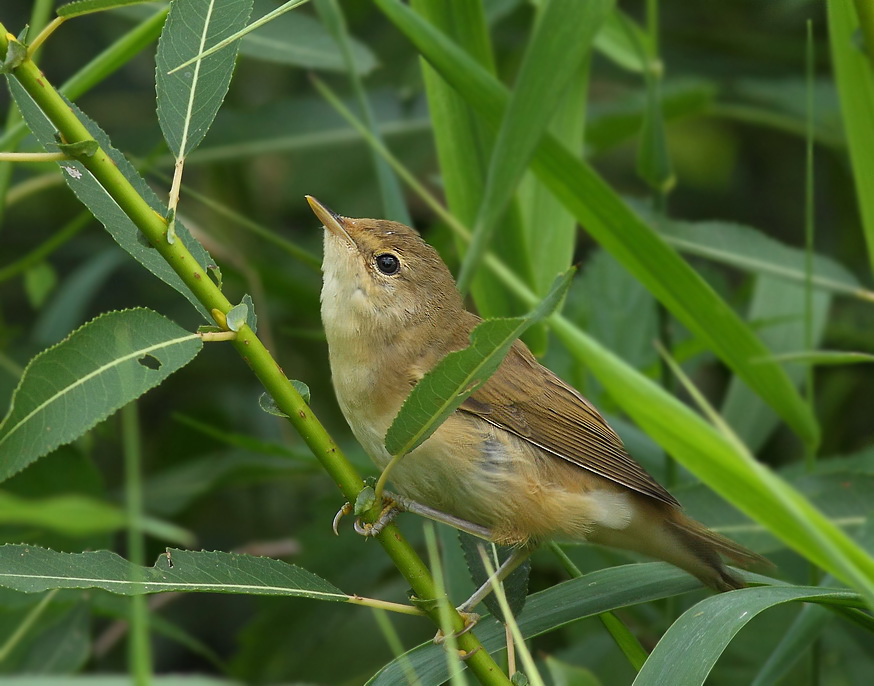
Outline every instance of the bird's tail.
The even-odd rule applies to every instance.
[[[678,512],[665,523],[682,545],[694,559],[694,563],[690,565],[681,565],[707,585],[718,591],[725,591],[744,587],[745,583],[738,577],[730,573],[720,556],[724,556],[742,568],[774,566],[768,560],[733,541],[707,528],[696,521]]]

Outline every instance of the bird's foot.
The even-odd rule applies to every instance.
[[[377,520],[373,523],[363,522],[360,517],[355,520],[353,527],[356,532],[365,537],[374,537],[380,534],[385,527],[394,520],[399,513],[405,509],[400,502],[392,496],[386,495],[383,499],[383,507]]]
[[[463,628],[451,634],[455,638],[459,637],[471,630],[478,622],[480,618],[479,614],[465,611],[461,608],[457,608],[458,613],[460,614],[464,622]],[[439,629],[432,640],[434,644],[441,645],[445,642],[446,636],[442,630]]]
[[[377,520],[372,523],[362,521],[360,517],[355,520],[353,527],[356,532],[365,537],[373,537],[379,535],[388,524],[393,521],[399,512],[406,510],[403,498],[386,493],[383,499],[383,507]],[[335,535],[339,535],[338,526],[343,517],[354,512],[356,507],[353,503],[347,502],[338,510],[331,525]]]

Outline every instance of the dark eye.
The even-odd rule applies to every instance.
[[[376,256],[376,266],[383,274],[392,275],[398,273],[400,266],[400,261],[396,256],[390,253],[386,253]]]

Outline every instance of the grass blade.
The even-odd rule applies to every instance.
[[[874,66],[866,60],[866,55],[854,44],[853,35],[859,24],[852,4],[849,0],[840,2],[828,2],[827,9],[830,47],[848,145],[861,221],[866,241],[871,267],[874,272],[874,195],[871,191],[874,186],[874,138],[871,134],[871,126],[874,116]],[[869,44],[866,49],[870,53],[874,48]]]
[[[572,77],[589,52],[594,37],[612,6],[612,0],[595,0],[583,3],[551,0],[540,10],[512,93],[505,109],[489,164],[485,186],[473,230],[473,238],[464,257],[458,279],[458,288],[463,294],[467,292],[472,277],[482,259],[498,221],[505,211],[544,131],[549,123]],[[551,227],[541,227],[547,234]]]

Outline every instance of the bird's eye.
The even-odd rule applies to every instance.
[[[384,274],[389,275],[397,274],[400,269],[400,261],[396,255],[389,253],[385,253],[378,255],[375,259],[377,268]]]

